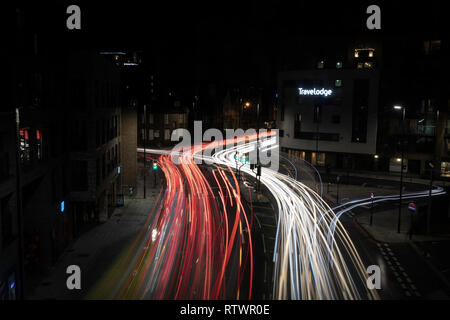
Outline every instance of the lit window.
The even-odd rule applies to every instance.
[[[357,65],[358,70],[359,69],[362,69],[363,67],[363,63],[359,62]]]
[[[374,51],[370,50],[368,54],[369,57],[373,57],[374,55]]]
[[[342,80],[335,80],[335,87],[341,87],[342,85]]]
[[[164,134],[164,139],[166,140],[170,140],[170,129],[165,129]]]
[[[19,133],[20,137],[20,160],[22,164],[28,164],[31,160],[31,149],[29,141],[29,127],[25,128],[20,129]]]
[[[354,57],[357,58],[359,57],[359,51],[355,50],[354,53]]]
[[[339,69],[343,68],[342,67],[342,62],[337,62],[336,64],[336,68]]]
[[[324,67],[324,61],[323,60],[318,62],[317,67],[319,69],[323,69]]]
[[[448,177],[450,177],[450,162],[441,162],[441,176]]]
[[[37,153],[36,155],[38,160],[42,160],[42,151],[43,153],[42,146],[42,137],[41,132],[38,128],[36,131],[36,148]]]
[[[364,68],[372,68],[373,66],[372,62],[364,62]]]
[[[424,51],[426,55],[431,53],[439,51],[441,46],[441,41],[439,40],[433,40],[431,41],[424,41]]]

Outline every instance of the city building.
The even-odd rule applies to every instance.
[[[32,288],[34,279],[41,274],[47,272],[74,237],[72,210],[69,193],[70,185],[69,158],[66,125],[69,117],[60,106],[64,105],[65,87],[63,66],[64,57],[59,55],[51,56],[36,49],[29,51],[20,44],[13,48],[18,51],[9,60],[6,77],[10,80],[10,89],[4,96],[6,111],[0,114],[0,204],[0,299],[14,299],[22,297]],[[39,38],[35,37],[36,44]]]
[[[142,112],[139,123],[139,146],[156,147],[160,148],[169,147],[174,145],[178,142],[171,141],[172,132],[176,129],[188,129],[188,117],[189,113],[187,107],[182,105],[180,100],[175,100],[170,105],[163,107],[153,104],[148,109],[146,105],[147,124]],[[147,128],[147,136],[145,133],[145,128]]]
[[[435,166],[435,178],[450,178],[450,147],[449,143],[450,124],[448,120],[448,114],[450,106],[450,97],[448,90],[450,82],[447,76],[450,65],[448,60],[449,42],[424,33],[419,37],[394,37],[385,41],[385,55],[383,61],[383,71],[380,92],[380,113],[377,160],[380,168],[386,171],[400,172],[401,156],[403,151],[404,173],[429,176],[430,167],[429,162]]]
[[[278,73],[278,94],[276,123],[280,131],[280,142],[281,150],[297,156],[317,166],[326,166],[343,169],[364,169],[373,168],[377,144],[377,120],[380,73],[378,66],[381,50],[380,46],[375,43],[371,44],[361,41],[347,42],[343,41],[345,45],[330,48],[330,55],[325,49],[316,54],[312,53],[305,62],[291,65]]]
[[[87,224],[105,221],[110,217],[117,203],[117,194],[121,193],[120,175],[121,149],[121,141],[120,70],[109,60],[95,52],[81,52],[70,56],[68,62],[68,85],[67,102],[70,111],[69,140],[71,181],[70,198],[75,220],[75,226],[77,231]]]

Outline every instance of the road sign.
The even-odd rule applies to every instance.
[[[416,207],[414,203],[409,203],[408,207],[408,211],[412,214],[416,212]]]
[[[374,198],[374,194],[372,192],[370,196],[371,198],[372,201]]]

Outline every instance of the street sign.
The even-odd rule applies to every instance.
[[[412,214],[416,212],[416,207],[414,203],[409,203],[408,206],[408,211]]]
[[[371,196],[371,200],[375,199],[374,198],[374,194],[372,192],[370,198]]]

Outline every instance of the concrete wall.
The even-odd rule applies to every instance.
[[[319,127],[319,133],[339,133],[339,141],[318,141],[318,152],[347,152],[363,154],[376,154],[378,91],[379,81],[378,71],[374,70],[339,69],[335,70],[324,69],[326,70],[306,70],[281,72],[278,77],[278,87],[281,94],[280,105],[277,116],[277,124],[279,129],[284,131],[284,137],[280,137],[281,147],[304,150],[316,151],[316,143],[315,139],[310,140],[294,138],[294,118],[297,113],[302,114],[302,131],[309,132],[316,132],[317,125],[314,121],[314,105],[320,102],[323,106],[321,120]],[[368,112],[367,143],[352,143],[352,116],[354,79],[370,79]],[[302,97],[299,105],[298,87],[291,87],[283,88],[283,80],[300,82],[305,79],[323,81],[323,86],[314,86],[318,89],[324,88],[333,90],[333,95],[329,97]],[[327,99],[332,99],[334,94],[343,99],[340,106],[327,103]],[[331,120],[333,115],[340,115],[340,123],[334,124]],[[334,83],[337,79],[342,80],[343,86],[335,89]],[[284,103],[284,121],[281,121],[281,103]]]
[[[122,179],[122,185],[132,186],[136,189],[137,151],[137,114],[136,110],[128,108],[122,108],[121,121],[121,142],[120,153],[121,175],[118,179]]]

